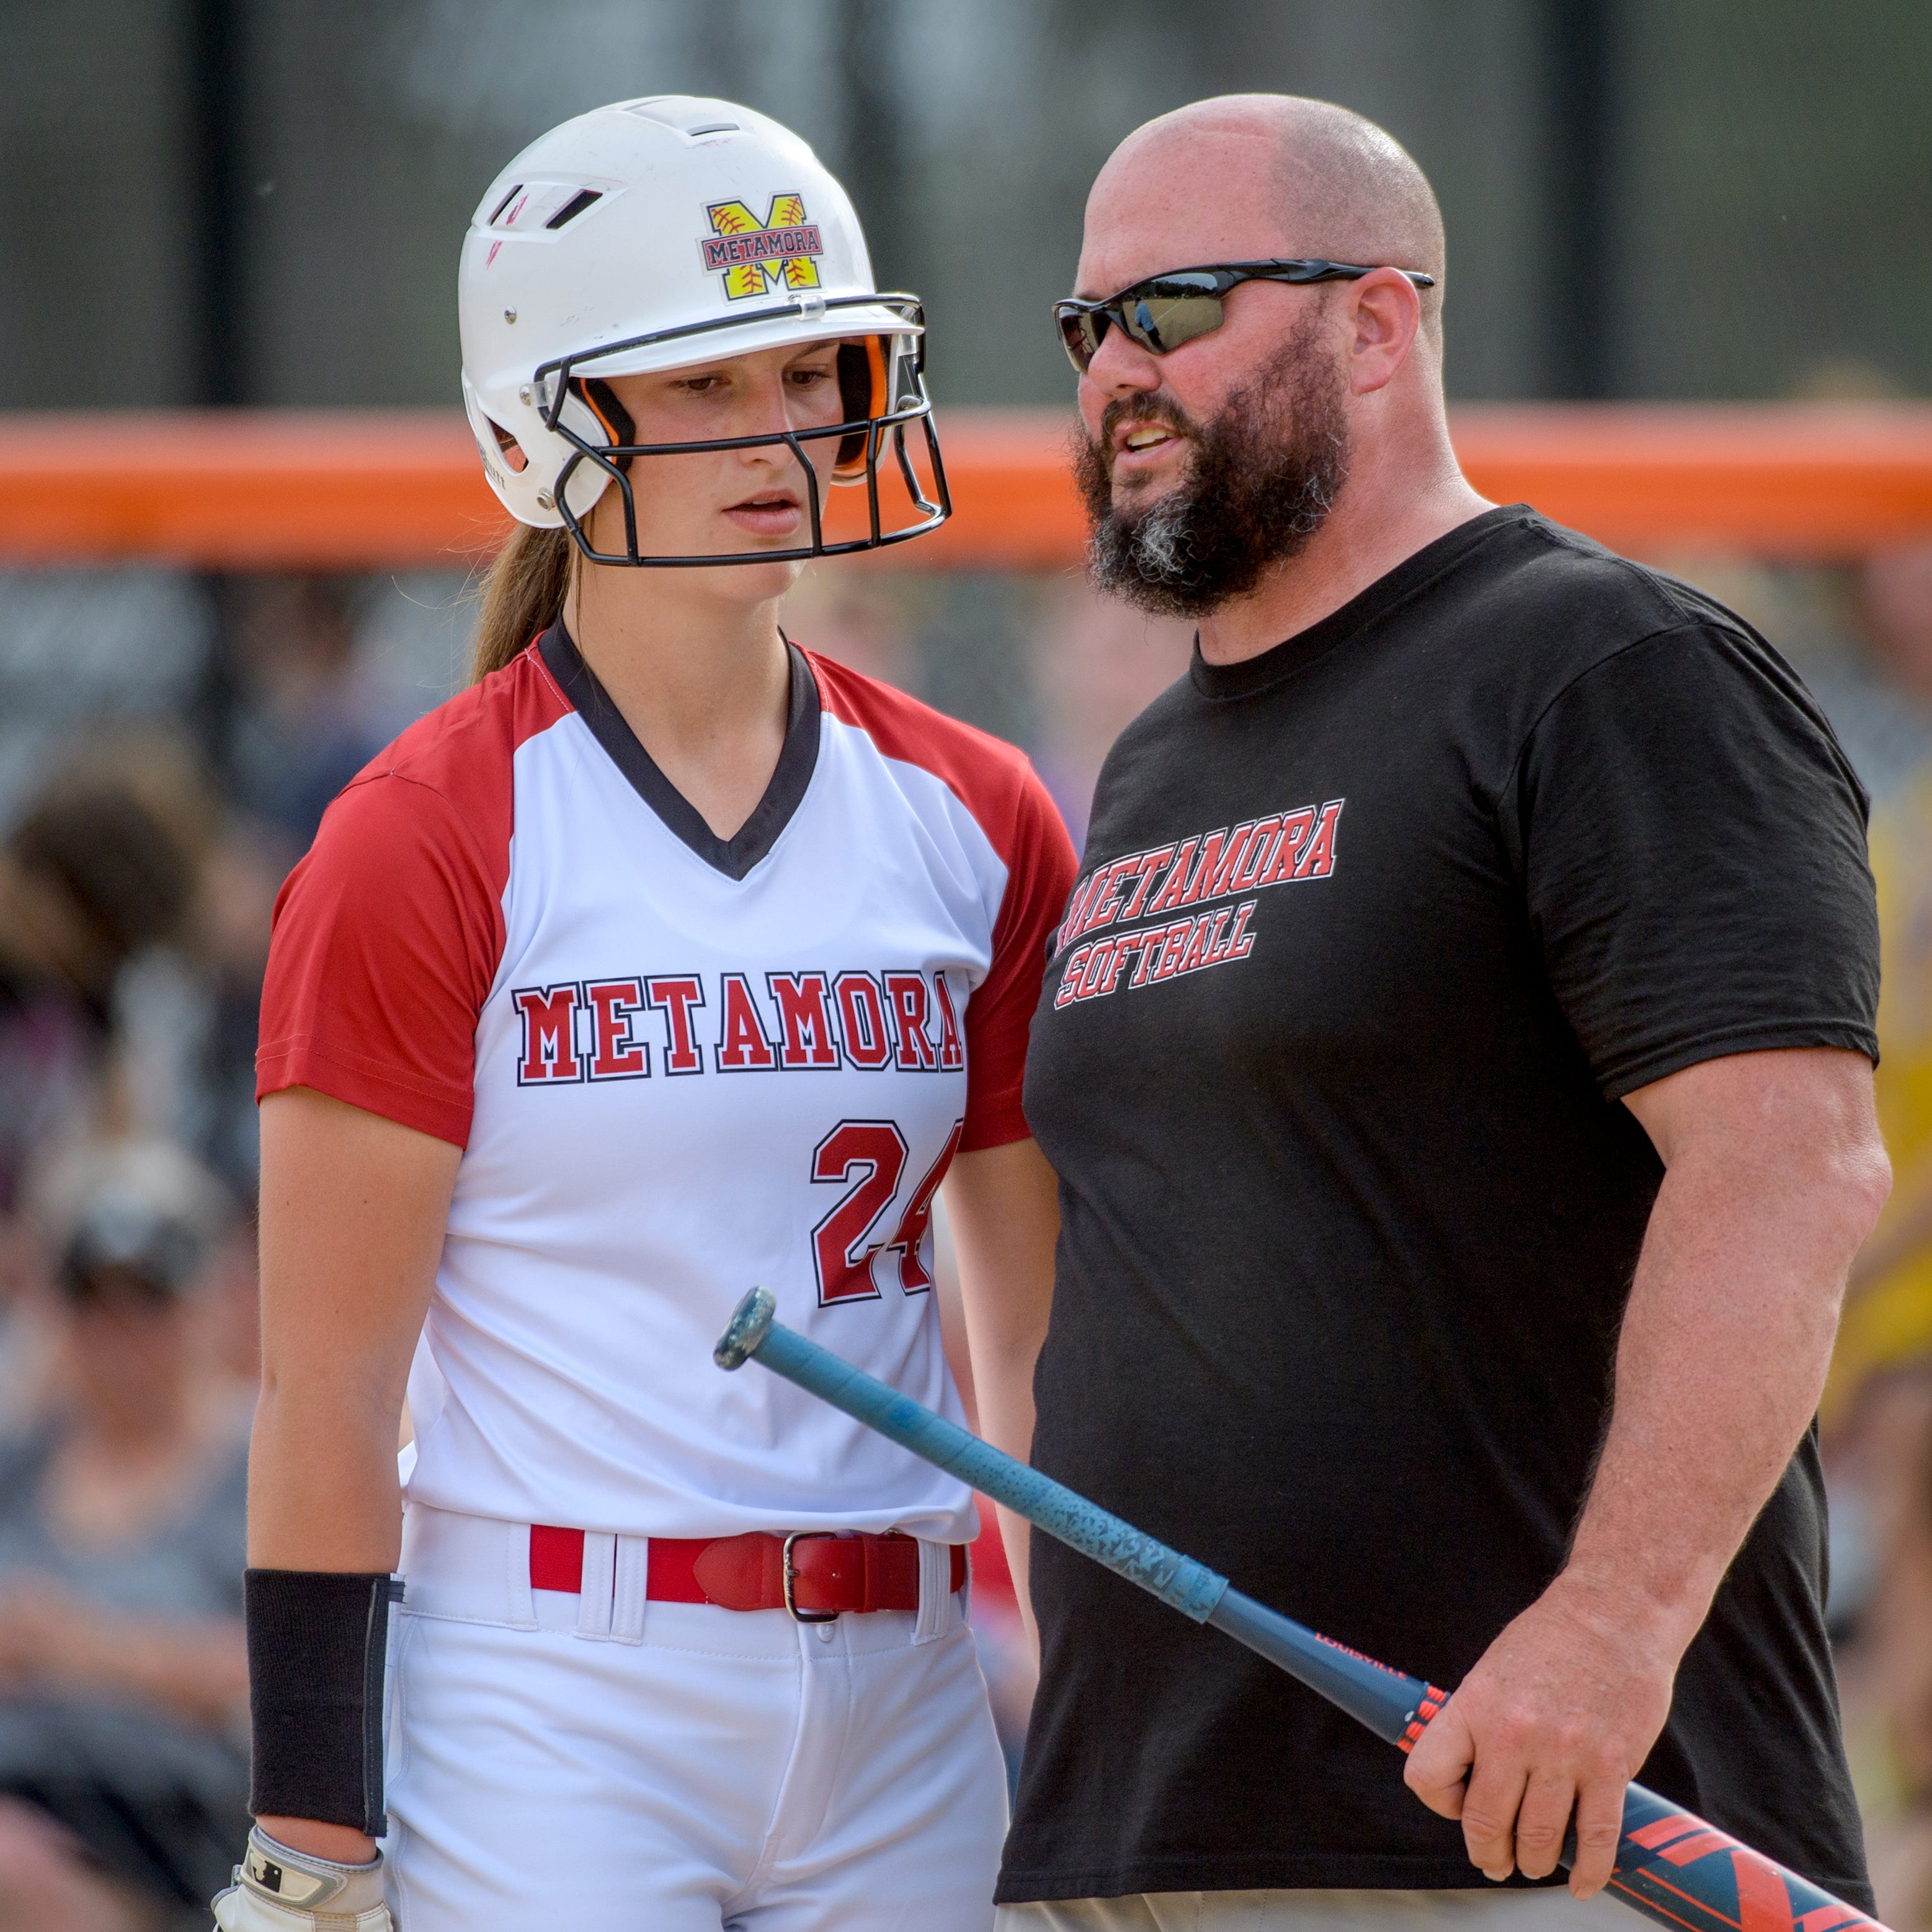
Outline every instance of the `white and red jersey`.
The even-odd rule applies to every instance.
[[[560,627],[406,732],[338,797],[278,901],[263,1004],[257,1091],[310,1087],[463,1148],[446,1244],[409,1388],[418,1449],[410,1498],[471,1514],[650,1536],[844,1527],[964,1541],[975,1532],[967,1488],[773,1376],[718,1372],[710,1352],[733,1306],[755,1284],[774,1290],[782,1319],[918,1400],[958,1417],[932,1295],[931,1199],[952,1154],[1023,1138],[1022,1065],[1047,946],[1074,873],[1072,848],[1052,803],[1021,753],[878,683],[793,647],[790,719],[766,796],[733,840],[719,841],[653,764]]]

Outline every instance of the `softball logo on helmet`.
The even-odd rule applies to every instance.
[[[824,253],[819,226],[807,220],[802,196],[796,191],[774,195],[763,220],[740,199],[710,204],[705,211],[714,234],[700,239],[705,271],[722,273],[727,300],[757,298],[776,288],[809,289],[821,285],[816,258]]]

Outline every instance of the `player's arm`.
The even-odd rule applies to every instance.
[[[1051,1312],[1058,1216],[1056,1178],[1034,1139],[1028,1138],[956,1156],[944,1186],[956,1251],[981,1434],[1022,1462],[1029,1457],[1034,1423],[1032,1375]],[[1024,1520],[1001,1508],[999,1522],[1023,1618],[1036,1648],[1028,1580],[1028,1526]]]
[[[250,1452],[248,1559],[252,1570],[393,1573],[400,1556],[400,1504],[396,1450],[408,1367],[426,1310],[445,1234],[460,1150],[448,1143],[302,1087],[269,1094],[262,1103],[261,1230],[263,1372]],[[261,1828],[292,1849],[352,1864],[374,1858],[374,1840],[344,1824],[263,1815]]]
[[[1708,1060],[1664,1078],[1626,1097],[1665,1165],[1619,1338],[1611,1421],[1568,1563],[1547,1592],[1502,1632],[1409,1756],[1406,1782],[1436,1811],[1461,1820],[1472,1860],[1492,1877],[1553,1870],[1574,1802],[1579,1846],[1570,1888],[1586,1898],[1608,1880],[1626,1783],[1636,1774],[1667,1716],[1675,1672],[1732,1559],[1810,1424],[1823,1383],[1850,1262],[1884,1205],[1890,1174],[1874,1114],[1870,1063],[1850,1050],[1807,1048],[1751,1053]]]

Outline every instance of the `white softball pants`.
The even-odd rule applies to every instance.
[[[394,1646],[388,1762],[389,1900],[400,1932],[990,1932],[992,1892],[1006,1822],[1005,1775],[961,1594],[913,1613],[883,1612],[802,1625],[784,1612],[644,1601],[622,1581],[648,1559],[642,1549],[616,1552],[616,1617],[605,1601],[527,1588],[527,1529],[411,1507],[406,1522],[404,1574],[408,1586]]]

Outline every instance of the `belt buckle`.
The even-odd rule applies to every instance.
[[[837,1621],[841,1613],[837,1611],[808,1612],[800,1610],[796,1603],[794,1586],[797,1575],[793,1561],[793,1547],[800,1540],[836,1540],[836,1532],[790,1532],[785,1537],[782,1552],[783,1606],[794,1621],[802,1624],[822,1624]]]

